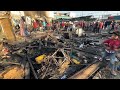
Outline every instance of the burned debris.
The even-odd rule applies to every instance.
[[[63,31],[62,34],[55,34],[57,35],[49,34],[44,37],[44,38],[32,40],[31,42],[27,43],[24,44],[24,46],[17,44],[19,45],[11,45],[7,44],[7,45],[11,52],[11,60],[8,60],[8,57],[7,59],[8,61],[12,61],[13,59],[13,62],[7,62],[7,64],[3,63],[5,64],[5,66],[9,63],[8,67],[9,66],[12,65],[14,66],[16,70],[18,66],[21,67],[21,73],[23,69],[23,72],[25,76],[25,72],[23,68],[30,68],[30,70],[27,70],[26,76],[30,75],[29,76],[30,79],[66,79],[74,77],[77,78],[74,74],[81,71],[86,69],[86,71],[88,67],[92,67],[92,65],[96,64],[95,68],[90,72],[88,72],[89,75],[85,77],[84,78],[84,79],[90,77],[93,73],[97,71],[100,66],[100,64],[99,65],[96,63],[100,63],[101,56],[101,48],[99,48],[100,45],[99,40],[92,39],[95,37],[88,38],[90,37],[86,36],[84,38],[77,36],[77,37],[71,34],[67,33]],[[20,76],[17,77],[24,78],[26,77],[24,76],[20,77]],[[4,66],[4,65],[1,65],[1,69]],[[1,61],[4,61],[2,58]],[[0,77],[2,78],[6,77],[4,76],[5,77]],[[14,67],[13,70],[14,72]],[[9,75],[9,70],[8,73]],[[1,76],[3,73],[2,71],[2,73]]]
[[[86,36],[86,41],[78,37],[74,39],[78,39],[80,40],[77,42],[73,42],[76,41],[76,40],[69,38],[66,39],[63,33],[63,37],[62,34],[60,39],[56,38],[56,39],[49,35],[45,38],[42,40],[34,40],[34,43],[29,44],[29,48],[27,45],[27,51],[26,49],[27,54],[27,58],[31,68],[32,73],[31,73],[33,77],[31,78],[40,79],[66,79],[70,77],[76,73],[77,72],[95,63],[99,62],[100,56],[95,53],[97,52],[101,52],[98,47],[98,51],[96,51],[96,48],[98,44],[97,43],[95,48],[95,44],[90,45],[91,41],[90,40],[88,41]],[[89,46],[90,47],[86,48],[79,48],[80,43],[83,41],[84,45],[86,45],[83,47],[86,47],[87,43]],[[94,52],[91,52],[90,48],[94,48],[96,52],[95,52],[92,50]],[[89,51],[90,52],[85,52],[85,51]],[[31,53],[32,51],[33,49],[33,53]],[[56,36],[57,37],[61,35]],[[40,47],[39,49],[37,48]],[[36,48],[38,49],[35,49]],[[84,50],[85,49],[87,50]]]
[[[8,69],[11,70],[11,65],[13,68],[13,73],[18,67],[21,71],[21,76],[18,76],[18,78],[23,78],[28,79],[26,78],[33,79],[77,79],[75,78],[83,79],[87,79],[91,78],[95,79],[99,77],[98,76],[102,69],[101,68],[102,64],[101,60],[102,48],[100,41],[102,36],[100,34],[97,38],[93,35],[86,35],[88,34],[79,37],[71,32],[67,33],[64,31],[63,30],[60,34],[58,33],[45,33],[48,34],[43,37],[38,39],[34,39],[29,42],[23,44],[23,43],[16,44],[14,45],[7,43],[4,42],[5,46],[9,49],[10,53],[10,58],[4,57],[6,58],[2,58],[1,56],[0,68],[1,67],[0,71],[1,73],[1,77],[0,78],[6,78],[7,74],[7,73],[12,72],[12,71],[8,71],[7,68],[8,66]],[[4,76],[2,71],[6,70],[6,73]],[[11,76],[9,76],[7,77],[10,78],[16,78]],[[7,60],[8,60],[7,62],[6,64],[5,62]],[[11,61],[12,62],[8,62],[9,61]],[[3,64],[4,61],[4,65]]]
[[[103,60],[103,51],[105,48],[103,44],[102,45],[103,40],[107,39],[111,36],[112,32],[112,30],[105,30],[109,28],[105,26],[103,31],[103,26],[104,26],[102,21],[88,22],[90,21],[77,21],[73,22],[69,21],[64,22],[64,21],[61,22],[53,20],[52,24],[47,20],[41,20],[44,18],[39,18],[28,20],[26,19],[30,19],[30,17],[22,16],[18,21],[16,25],[12,25],[15,27],[13,28],[15,33],[11,32],[12,31],[9,26],[10,30],[6,31],[7,30],[4,24],[2,24],[3,30],[4,31],[6,36],[10,33],[11,33],[12,38],[8,37],[4,38],[3,39],[0,43],[0,79],[108,79],[119,78],[119,76],[114,77],[110,70],[107,67],[111,59],[107,57]],[[9,40],[13,40],[16,41],[16,38],[17,38],[19,42],[12,42]],[[120,56],[118,53],[117,57],[119,60]],[[119,72],[120,68],[120,67],[118,67],[117,68]],[[15,39],[14,35],[17,35]]]

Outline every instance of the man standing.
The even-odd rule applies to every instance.
[[[65,23],[63,22],[61,24],[62,26],[62,30],[65,26]]]
[[[105,47],[105,52],[104,50],[102,57],[104,61],[107,56],[110,58],[109,68],[110,66],[111,72],[113,75],[117,75],[116,70],[117,72],[117,65],[118,59],[116,57],[116,50],[117,52],[120,48],[120,32],[116,31],[118,32],[114,32],[111,38],[112,39],[105,40],[103,43],[103,44]]]
[[[34,31],[37,31],[39,27],[39,23],[36,19],[35,21],[34,19],[33,24]]]
[[[100,34],[103,28],[103,22],[100,22],[99,26],[100,32]]]
[[[98,30],[99,28],[98,24],[99,26],[98,22],[98,20],[95,24],[94,29],[94,33],[98,33],[100,31]]]
[[[114,30],[115,24],[114,20],[112,23],[112,30]]]
[[[104,29],[107,29],[107,21],[105,21],[104,24]]]

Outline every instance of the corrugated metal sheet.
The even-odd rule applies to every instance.
[[[120,20],[120,16],[114,16],[114,20]]]
[[[70,17],[66,16],[55,16],[56,19],[62,18],[63,19],[70,19]]]

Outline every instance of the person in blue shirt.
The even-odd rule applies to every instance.
[[[43,21],[43,28],[45,31],[46,27],[46,23],[47,22]]]

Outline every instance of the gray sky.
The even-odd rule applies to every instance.
[[[60,12],[64,12],[62,13],[67,12],[72,12],[76,14],[76,16],[81,16],[94,15],[96,17],[97,17],[108,14],[114,15],[118,15],[116,14],[120,15],[120,11],[57,11]]]

